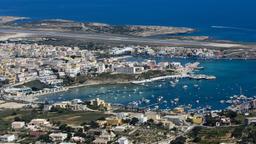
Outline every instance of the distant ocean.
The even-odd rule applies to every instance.
[[[195,28],[199,31],[192,35],[209,35],[211,38],[218,39],[247,42],[256,42],[256,8],[255,10],[256,0],[71,0],[1,0],[0,3],[0,15],[24,16],[33,18],[34,19],[52,19],[56,18],[67,19],[86,22],[98,22],[114,24],[162,25],[167,26],[183,26]]]

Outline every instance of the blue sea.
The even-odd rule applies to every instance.
[[[90,86],[71,90],[65,93],[59,94],[55,94],[41,98],[45,100],[45,98],[49,101],[57,101],[70,100],[78,98],[85,100],[89,100],[98,97],[112,103],[129,104],[127,103],[145,98],[151,100],[148,105],[156,103],[159,96],[163,96],[163,100],[168,102],[160,105],[160,109],[167,109],[175,107],[179,105],[187,105],[191,104],[194,108],[209,106],[215,109],[220,109],[225,108],[229,105],[219,103],[222,100],[228,100],[230,96],[243,94],[249,97],[253,97],[256,96],[256,60],[206,60],[184,59],[162,58],[151,58],[157,60],[157,62],[166,61],[172,62],[177,61],[183,64],[190,62],[199,61],[204,68],[196,73],[212,75],[217,76],[217,80],[199,80],[181,79],[174,88],[171,84],[172,79],[163,80],[147,83],[143,85],[126,84],[110,85]],[[171,101],[179,97],[179,101],[177,105],[171,104]],[[129,60],[141,61],[145,58],[137,57]],[[187,89],[182,88],[184,85],[188,85]],[[147,105],[141,105],[142,107]]]
[[[0,0],[0,15],[25,16],[36,20],[41,19],[66,19],[84,22],[96,22],[125,25],[125,24],[144,25],[155,25],[170,26],[191,27],[198,30],[190,35],[208,35],[213,39],[256,43],[256,0],[71,0]],[[199,72],[207,74],[214,75],[218,78],[212,81],[201,81],[185,79],[181,80],[175,87],[172,87],[169,80],[153,82],[143,86],[127,84],[121,85],[93,86],[75,89],[62,94],[56,94],[45,97],[49,100],[57,101],[75,99],[73,98],[90,99],[99,97],[109,102],[127,104],[132,101],[144,98],[151,100],[151,103],[155,103],[158,96],[163,96],[167,103],[160,106],[160,108],[167,108],[176,107],[169,102],[176,98],[180,99],[179,104],[191,104],[195,107],[209,105],[217,109],[226,107],[227,105],[218,103],[220,100],[229,98],[231,96],[240,94],[240,88],[243,88],[243,94],[249,96],[256,96],[256,60],[199,60],[205,69]],[[194,60],[182,59],[157,58],[158,61],[179,61],[184,63]],[[189,86],[185,91],[183,87],[185,85]]]
[[[33,18],[34,19],[53,19],[57,18],[88,22],[98,22],[123,25],[126,24],[151,25],[178,26],[182,26],[195,28],[199,31],[195,34],[204,35],[209,35],[211,38],[216,39],[237,41],[250,42],[255,42],[256,38],[256,17],[255,19],[256,11],[256,0],[71,0],[0,0],[0,15],[24,16]]]

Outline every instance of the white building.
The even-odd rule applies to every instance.
[[[139,123],[143,123],[147,122],[148,118],[145,116],[143,115],[145,114],[139,113],[131,113],[131,117],[133,117],[138,118],[139,122]]]
[[[4,135],[0,136],[0,141],[3,142],[12,142],[16,140],[15,136],[13,135]]]
[[[32,119],[29,124],[29,125],[42,126],[50,126],[50,122],[45,119]]]
[[[117,73],[128,74],[138,74],[143,72],[144,70],[144,68],[142,67],[126,66],[117,66],[119,67],[114,67],[113,71]]]
[[[113,128],[113,131],[116,132],[122,132],[126,130],[126,127],[124,126],[115,126],[117,127]]]
[[[123,48],[113,48],[111,54],[118,55],[123,54],[130,53],[134,52],[134,48],[130,47],[125,47]]]
[[[116,116],[121,119],[126,119],[129,115],[129,114],[124,112],[120,112],[119,114],[118,112]]]
[[[16,122],[12,122],[11,126],[12,124],[12,129],[18,130],[19,129],[23,128],[25,126],[25,122],[15,121]]]
[[[52,133],[48,136],[54,141],[63,141],[67,138],[67,134],[65,133]]]
[[[80,70],[80,65],[67,65],[65,70],[66,74],[67,74],[71,77],[75,77],[80,73],[81,69]]]
[[[104,63],[100,63],[97,67],[97,73],[104,73],[106,68],[105,69],[105,64]]]
[[[118,139],[118,144],[129,144],[129,142],[127,138],[126,137],[122,137]]]
[[[19,96],[22,96],[28,94],[32,92],[32,89],[28,87],[19,88],[9,87],[5,89],[4,88],[4,92],[8,94]]]

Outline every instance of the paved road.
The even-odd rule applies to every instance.
[[[66,32],[47,30],[38,30],[12,29],[0,29],[1,34],[2,33],[21,33],[38,36],[42,36],[61,37],[78,39],[93,40],[105,41],[124,42],[138,43],[153,44],[165,45],[180,46],[194,46],[213,47],[221,47],[225,48],[230,47],[243,47],[242,45],[238,44],[225,44],[213,42],[202,42],[198,41],[180,40],[163,40],[151,38],[134,37],[118,35],[107,34],[91,33],[84,33]],[[248,46],[243,46],[246,47]]]

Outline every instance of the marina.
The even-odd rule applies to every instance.
[[[160,109],[168,109],[183,105],[187,107],[197,108],[209,106],[215,109],[220,109],[225,108],[231,105],[230,103],[226,103],[230,96],[236,95],[240,95],[240,87],[243,87],[243,94],[249,98],[255,96],[256,87],[254,86],[256,78],[249,75],[239,76],[243,73],[256,73],[256,70],[252,67],[256,67],[255,60],[218,60],[210,59],[208,60],[195,60],[200,62],[204,69],[199,72],[195,72],[196,75],[198,73],[210,76],[210,75],[214,75],[217,79],[207,80],[201,80],[186,78],[158,78],[154,81],[150,80],[150,82],[141,82],[137,84],[130,83],[124,84],[97,85],[75,88],[59,94],[52,94],[38,98],[41,100],[53,101],[70,100],[75,98],[79,98],[85,100],[89,100],[97,97],[112,103],[128,105],[129,103],[133,103],[139,107],[146,107],[155,108],[156,105]],[[187,59],[157,58],[155,59],[158,61],[179,61],[182,63],[186,63],[192,59]],[[158,103],[159,96],[162,96],[162,103]],[[219,102],[224,99],[223,103]],[[155,106],[150,107],[153,103]],[[253,69],[248,69],[249,66]]]

